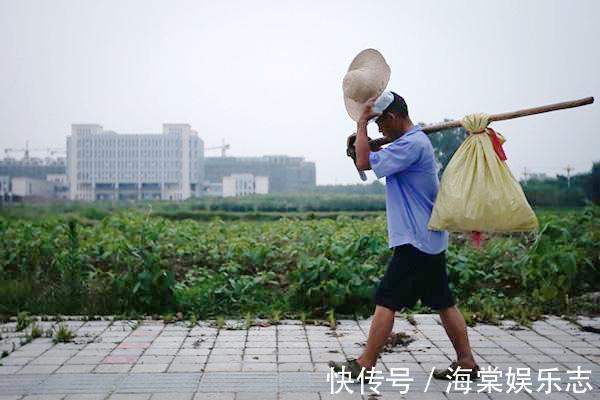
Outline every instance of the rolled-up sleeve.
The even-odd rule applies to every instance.
[[[407,168],[419,158],[420,154],[420,149],[414,142],[400,139],[393,142],[388,146],[376,152],[369,153],[369,160],[370,166],[377,178],[381,178],[387,176],[397,173]]]

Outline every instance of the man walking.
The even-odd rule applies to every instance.
[[[459,367],[477,380],[479,370],[470,348],[465,320],[455,304],[448,282],[445,258],[449,234],[445,231],[430,231],[427,227],[439,185],[433,148],[429,139],[419,126],[413,124],[409,117],[406,103],[402,97],[393,92],[384,92],[380,97],[369,99],[357,124],[357,131],[355,143],[356,165],[359,170],[373,170],[377,178],[386,177],[386,205],[389,245],[393,250],[393,255],[375,293],[376,308],[371,325],[366,347],[360,357],[340,363],[331,361],[329,365],[339,372],[344,367],[355,380],[363,368],[369,370],[375,366],[380,352],[392,330],[396,310],[413,307],[419,298],[423,304],[439,312],[442,323],[456,351],[457,358],[449,367],[434,370],[434,378],[447,380]],[[367,125],[374,117],[380,132],[393,140],[387,147],[376,152],[371,152],[368,144]]]

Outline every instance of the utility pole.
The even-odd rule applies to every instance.
[[[568,188],[570,188],[570,174],[571,172],[574,168],[569,165],[568,165],[563,169],[567,171],[567,176]]]

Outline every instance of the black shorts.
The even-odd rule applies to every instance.
[[[376,304],[392,310],[400,310],[405,307],[413,308],[419,298],[424,306],[425,305],[434,310],[438,310],[453,306],[455,303],[449,286],[446,268],[445,251],[434,255],[425,253],[409,244],[394,247],[394,252],[386,271],[377,288],[374,299]]]

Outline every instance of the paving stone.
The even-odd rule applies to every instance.
[[[15,365],[13,366],[0,366],[0,375],[14,374],[15,373],[20,369],[23,367],[19,365]]]
[[[149,400],[151,395],[152,394],[145,394],[141,393],[135,394],[130,393],[124,394],[120,394],[116,393],[118,394],[112,394],[109,398],[109,400]]]
[[[107,398],[109,394],[107,393],[82,393],[78,394],[68,394],[65,398],[65,400],[103,400]]]
[[[211,354],[209,358],[209,362],[214,363],[220,363],[237,362],[241,362],[242,358],[241,352],[240,350],[239,354],[231,355],[219,355]]]
[[[277,354],[277,350],[273,347],[274,348],[262,348],[259,347],[255,348],[246,348],[245,353],[246,354],[253,354],[255,355],[259,354],[263,354],[265,355],[270,354],[274,355]],[[278,353],[282,354],[281,351]]]
[[[120,393],[171,392],[178,392],[191,393],[195,391],[201,378],[201,374],[143,374],[128,374],[119,384],[115,392]]]
[[[115,374],[110,375],[88,374],[56,374],[50,376],[40,384],[30,390],[31,393],[39,394],[54,393],[107,393],[112,391],[123,377]]]
[[[318,393],[310,392],[296,392],[298,393],[290,392],[283,392],[285,393],[280,393],[280,395],[279,400],[319,400],[319,396]]]
[[[219,355],[218,356],[234,355],[236,356],[241,354],[242,350],[239,348],[214,348],[211,353],[211,356]]]
[[[298,363],[306,362],[310,363],[312,358],[308,355],[288,355],[282,354],[277,357],[277,361],[281,363],[285,363],[289,362]],[[247,358],[251,358],[247,361],[251,361],[253,358],[253,356],[247,357],[249,355],[244,356],[244,362],[245,360],[246,362]],[[260,357],[261,360],[264,360],[264,357]],[[272,361],[275,361],[275,357],[273,357]]]
[[[321,400],[354,400],[366,398],[367,397],[363,397],[360,393],[355,391],[353,394],[347,393],[348,392],[343,392],[332,394],[329,392],[320,392],[320,394]]]
[[[96,365],[94,364],[72,364],[68,365],[64,365],[58,368],[55,372],[56,374],[63,373],[90,373],[95,369]]]
[[[72,358],[70,356],[56,357],[45,356],[41,356],[33,360],[28,364],[31,365],[60,365],[64,363],[70,358]]]
[[[278,364],[277,364],[279,372],[280,371],[284,371],[305,372],[311,372],[315,369],[312,363],[280,363]]]
[[[277,400],[278,398],[278,394],[273,392],[260,392],[252,393],[244,392],[240,392],[236,394],[236,400]]]
[[[257,371],[276,372],[277,370],[277,363],[272,362],[270,363],[243,363],[242,366],[242,371]]]
[[[363,398],[339,394],[328,396],[329,384],[326,380],[329,370],[327,361],[359,355],[370,326],[370,320],[357,321],[345,320],[337,327],[338,337],[327,335],[330,328],[295,324],[235,331],[221,331],[203,326],[204,322],[193,328],[172,324],[163,326],[161,321],[151,321],[150,330],[132,330],[124,320],[101,333],[100,341],[85,345],[69,343],[54,346],[49,340],[31,342],[4,358],[0,367],[0,394],[20,398],[26,394],[31,395],[88,399],[106,398],[110,395],[121,395],[125,398],[213,399],[268,398],[279,393],[279,399],[322,398]],[[579,365],[584,369],[592,371],[590,382],[600,391],[600,339],[594,334],[585,335],[559,319],[534,325],[534,330],[507,330],[504,323],[499,327],[480,324],[468,331],[480,367],[494,366],[506,372],[508,367],[529,367],[534,378],[539,369],[557,367],[562,373]],[[424,322],[414,328],[402,318],[396,318],[395,331],[400,327],[418,340],[400,351],[383,354],[377,368],[387,377],[391,368],[409,368],[410,376],[415,379],[408,395],[402,395],[387,382],[382,385],[379,400],[410,398],[428,399],[481,398],[510,398],[502,394],[482,394],[444,393],[445,386],[436,381],[432,381],[428,393],[422,393],[432,366],[446,366],[456,356],[443,328],[433,316],[419,316]],[[567,395],[570,400],[594,398],[595,394]],[[79,330],[93,335],[95,329],[86,325]],[[529,396],[525,398],[562,398],[560,393],[551,397]]]
[[[243,362],[245,363],[262,362],[276,362],[278,357],[275,355],[263,355],[249,354],[245,354],[243,358]],[[283,356],[279,356],[280,359]],[[212,362],[212,358],[211,356],[211,360]]]
[[[139,357],[137,356],[115,356],[109,355],[111,356],[106,356],[102,361],[103,364],[132,364],[136,362]]]
[[[153,400],[190,400],[194,397],[194,393],[192,392],[183,393],[173,392],[168,392],[164,393],[153,393],[150,399]]]
[[[132,373],[150,373],[150,372],[154,373],[165,372],[170,364],[162,363],[153,363],[151,364],[138,364],[134,365],[132,369],[129,371]]]
[[[262,392],[268,390],[272,392],[276,392],[278,387],[278,375],[273,373],[263,372],[205,372],[198,388],[199,392],[216,392],[220,391],[229,392],[239,392],[243,391],[258,392]]]
[[[172,363],[176,363],[197,364],[202,364],[206,363],[208,357],[204,356],[177,356],[172,359]]]
[[[210,352],[210,350],[206,349],[202,349],[198,348],[200,349],[180,349],[177,354],[177,356],[207,356]]]
[[[241,362],[219,363],[213,363],[209,361],[206,365],[205,367],[205,371],[240,371],[241,369]]]
[[[98,373],[125,373],[129,371],[133,365],[129,364],[99,364],[101,365],[97,365],[93,372]]]
[[[235,398],[235,393],[220,392],[217,392],[213,393],[196,393],[193,399],[194,400],[234,400]]]
[[[145,355],[160,355],[173,356],[176,351],[176,349],[168,348],[154,348],[150,347],[142,354]]]
[[[169,363],[174,360],[174,356],[168,355],[156,356],[158,355],[142,355],[137,361],[138,364],[155,363]]]
[[[25,365],[15,373],[19,374],[50,374],[60,367],[58,366],[60,365]]]
[[[34,360],[36,358],[34,357],[22,357],[14,356],[14,353],[11,353],[11,354],[4,358],[0,359],[0,363],[4,365],[5,366],[17,366],[15,365],[21,366],[26,364]]]
[[[172,372],[202,372],[204,368],[204,364],[197,364],[173,363],[168,368],[167,372],[171,373]]]
[[[104,355],[86,356],[77,355],[65,361],[65,364],[69,365],[70,364],[97,364],[102,361],[102,360],[105,356]]]
[[[0,393],[3,395],[22,395],[28,393],[30,389],[38,386],[48,377],[45,375],[5,375],[0,377]]]

